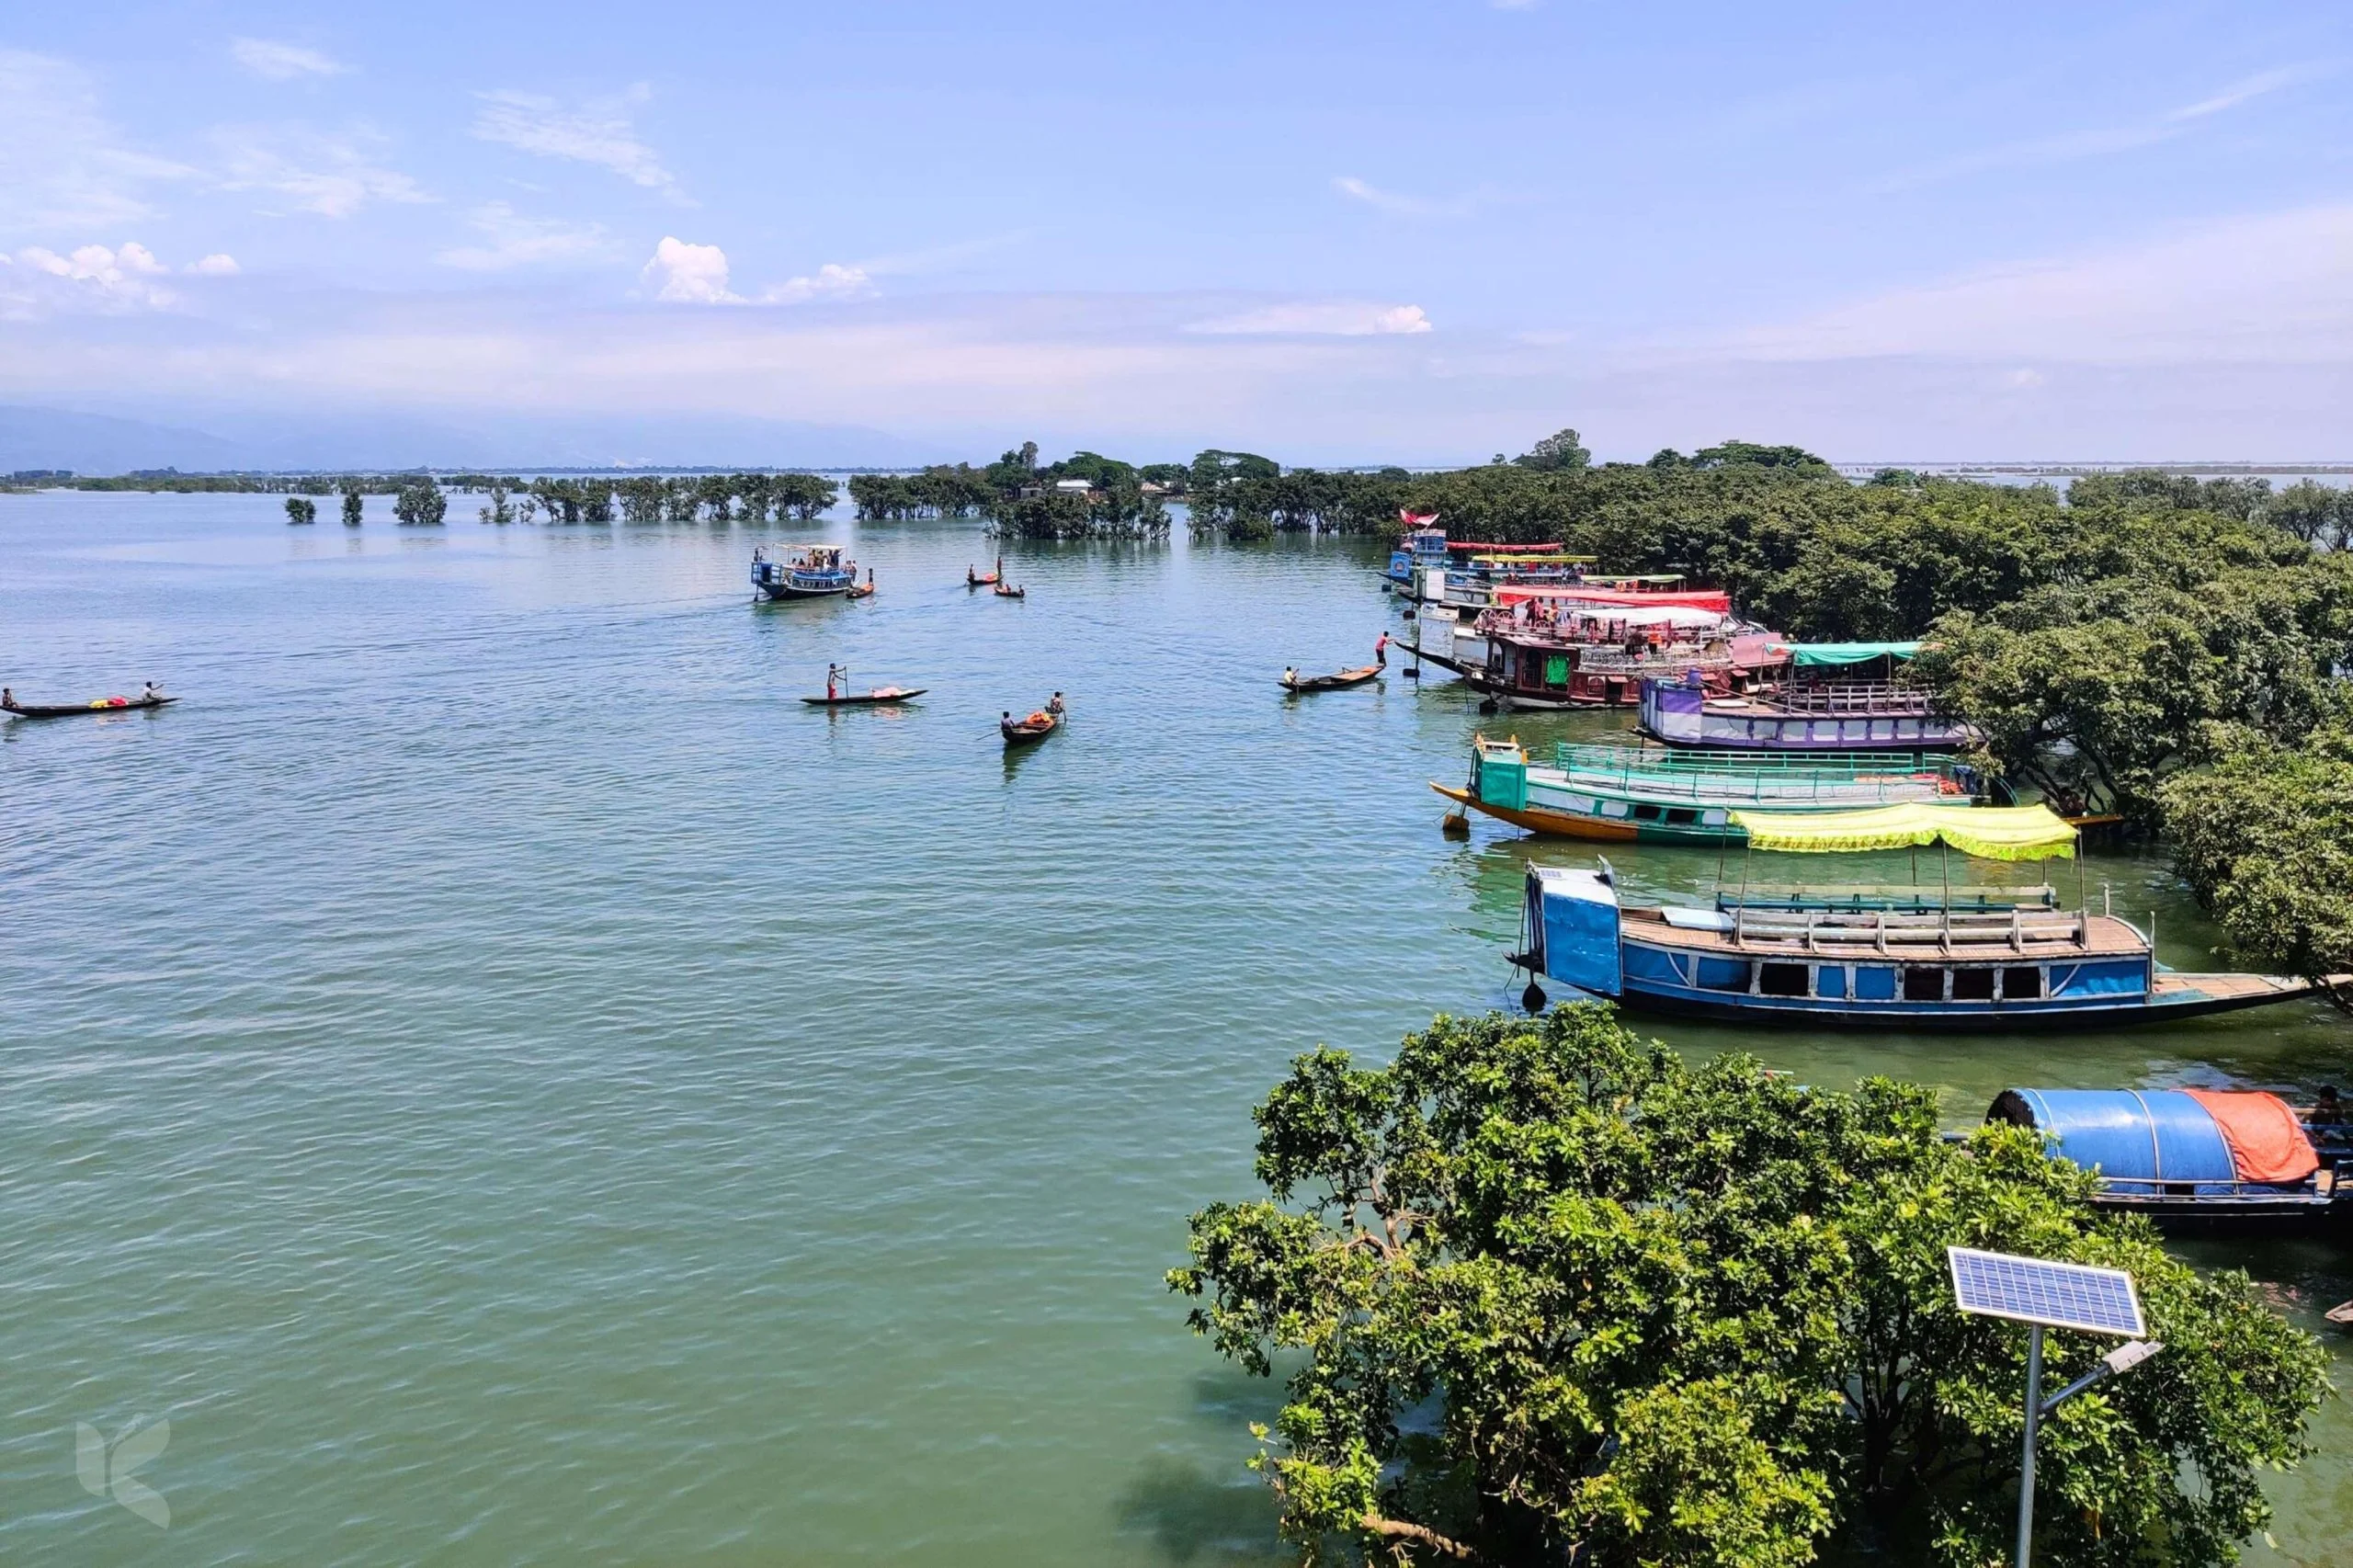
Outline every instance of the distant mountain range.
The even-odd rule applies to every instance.
[[[466,426],[399,417],[287,416],[223,412],[199,417],[199,426],[32,406],[0,405],[0,478],[21,470],[65,470],[90,477],[170,467],[188,472],[235,471],[361,471],[414,468],[508,470],[630,467],[790,468],[908,467],[972,456],[870,428],[719,416],[587,416],[549,419],[499,417]]]

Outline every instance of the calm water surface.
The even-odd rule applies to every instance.
[[[1468,844],[1442,838],[1426,778],[1457,779],[1480,717],[1461,692],[1432,681],[1285,701],[1274,675],[1358,663],[1391,616],[1362,545],[1008,551],[1026,604],[966,594],[961,574],[992,549],[966,524],[823,526],[879,573],[874,602],[755,606],[744,580],[750,548],[802,531],[781,527],[288,528],[274,497],[0,496],[0,674],[27,699],[75,699],[158,678],[188,700],[165,713],[0,726],[0,1551],[19,1562],[1205,1564],[1269,1556],[1268,1511],[1241,1461],[1272,1398],[1191,1340],[1160,1284],[1195,1206],[1250,1193],[1248,1111],[1292,1054],[1324,1041],[1380,1056],[1431,1013],[1504,1004],[1526,845],[1483,822]],[[1963,1040],[1660,1028],[1693,1051],[1745,1044],[1815,1082],[1890,1071],[1946,1085],[1957,1125],[2006,1085],[2302,1085],[2348,1077],[2348,1025],[2321,1006],[2292,1006],[2135,1035]],[[2328,1452],[2279,1487],[2279,1562],[2343,1562],[2353,1491],[2342,1405],[2319,1428]],[[165,1416],[170,1446],[138,1474],[169,1501],[168,1531],[85,1493],[74,1474],[76,1423],[113,1432]],[[2158,859],[2095,858],[2122,913],[2155,912],[2166,961],[2206,968],[2215,938]],[[2292,1245],[2197,1254],[2255,1267],[2300,1322],[2353,1293],[2345,1255]],[[928,684],[919,707],[825,715],[793,700],[845,658],[860,684]],[[1714,854],[1643,848],[1614,857],[1638,888],[1703,891]],[[993,726],[1062,687],[1074,707],[1066,733],[1007,757]],[[1535,740],[1607,732],[1612,718],[1485,720]]]

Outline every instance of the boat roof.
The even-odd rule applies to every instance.
[[[1908,641],[1802,643],[1791,642],[1779,644],[1779,648],[1793,656],[1794,662],[1800,667],[1847,665],[1885,657],[1905,662],[1916,656],[1924,645],[1919,640]]]
[[[1772,813],[1732,812],[1731,821],[1746,831],[1752,849],[1810,853],[1878,850],[1942,843],[1979,858],[2011,861],[2074,857],[2078,830],[2043,805],[1989,807],[1909,802],[1856,811],[1815,813],[1794,819]]]

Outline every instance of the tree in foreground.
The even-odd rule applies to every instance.
[[[1737,1054],[1695,1068],[1621,1028],[1607,1006],[1580,1004],[1535,1020],[1438,1018],[1378,1070],[1325,1049],[1301,1058],[1258,1111],[1257,1174],[1272,1199],[1210,1207],[1191,1219],[1190,1264],[1169,1274],[1196,1329],[1254,1374],[1290,1369],[1285,1406],[1253,1462],[1279,1498],[1283,1531],[1311,1560],[1774,1567],[1862,1550],[1897,1562],[1977,1565],[2006,1561],[2023,1431],[2024,1332],[1955,1310],[1943,1250],[1954,1244],[2130,1269],[2164,1354],[2063,1406],[2041,1432],[2038,1561],[2053,1565],[2223,1564],[2269,1517],[2256,1475],[2308,1453],[2304,1425],[2325,1390],[2322,1347],[2266,1308],[2243,1273],[2200,1274],[2165,1254],[2145,1221],[2095,1217],[2091,1176],[2045,1155],[2029,1130],[1986,1127],[1959,1144],[1939,1138],[1932,1091],[1876,1078],[1843,1093],[1802,1087]],[[2054,1332],[2045,1386],[2060,1387],[2112,1342]]]

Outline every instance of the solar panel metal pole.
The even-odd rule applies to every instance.
[[[2017,1528],[2016,1568],[2028,1568],[2030,1561],[2036,1476],[2036,1449],[2041,1414],[2040,1389],[2044,1327],[2038,1323],[2029,1326],[2026,1390],[2026,1419]]]

